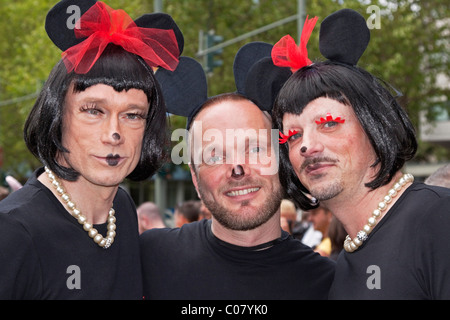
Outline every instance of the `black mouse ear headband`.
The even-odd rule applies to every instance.
[[[188,129],[193,119],[208,98],[206,76],[202,67],[196,60],[186,57],[181,57],[180,62],[177,68],[174,72],[170,72],[160,69],[156,72],[156,77],[161,86],[168,111],[173,114],[183,116],[188,118],[187,125]],[[270,56],[272,45],[261,42],[254,42],[245,45],[240,49],[236,55],[233,67],[237,92],[248,97],[246,83],[253,67],[255,63]]]
[[[173,73],[164,69],[158,69],[155,75],[157,80],[160,85],[168,112],[177,115],[187,117],[188,121],[187,127],[190,128],[190,123],[204,102],[208,99],[207,90],[207,80],[202,65],[192,58],[181,56],[177,69]]]
[[[233,68],[237,92],[245,96],[254,102],[261,110],[271,112],[273,104],[278,93],[284,83],[292,73],[286,68],[278,68],[272,63],[271,54],[274,45],[262,42],[251,42],[240,48],[235,57]]]
[[[341,63],[349,65],[355,66],[366,49],[370,40],[370,32],[363,16],[354,10],[350,9],[341,9],[326,17],[321,24],[319,36],[319,49],[324,57],[333,62]],[[308,56],[306,45],[309,39],[311,33],[317,21],[317,17],[309,20],[307,16],[303,29],[300,44],[297,48],[293,39],[288,35],[283,37],[274,47],[272,51],[272,58],[274,65],[281,67],[289,67],[293,73],[305,66],[311,65],[312,63]]]
[[[345,64],[355,66],[366,49],[370,41],[370,31],[363,16],[354,10],[350,9],[341,9],[326,17],[321,24],[319,36],[319,49],[323,56],[331,61]]]
[[[122,10],[114,10],[101,1],[87,0],[63,0],[56,4],[47,14],[45,28],[51,40],[63,51],[62,56],[68,72],[74,71],[79,74],[87,73],[101,55],[103,51],[110,42],[122,47],[127,51],[142,57],[149,66],[153,68],[161,67],[173,71],[177,66],[179,57],[184,47],[184,38],[179,28],[169,15],[161,13],[147,14],[134,21]]]
[[[306,19],[301,37],[301,42],[298,47],[290,35],[284,37],[274,46],[266,44],[263,49],[261,44],[255,44],[251,43],[243,47],[238,53],[235,60],[235,74],[237,89],[257,104],[264,111],[271,111],[279,91],[290,76],[297,70],[303,66],[312,63],[307,57],[306,45],[317,20],[317,17],[312,19]],[[251,64],[245,61],[251,61],[253,56],[264,51],[264,54]],[[237,68],[236,65],[240,66],[242,63],[248,68]],[[239,55],[244,56],[244,58],[239,57]]]

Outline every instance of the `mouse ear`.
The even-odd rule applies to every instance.
[[[75,24],[85,12],[86,12],[98,1],[92,0],[64,0],[57,3],[47,14],[45,24],[45,29],[49,37],[57,47],[64,51],[80,43],[85,39],[82,38],[76,38],[75,33]]]
[[[292,73],[291,69],[288,67],[279,67],[274,65],[271,57],[267,57],[260,60],[252,66],[248,73],[245,83],[245,95],[250,99],[263,111],[271,111],[276,98],[279,92]]]
[[[341,9],[326,17],[321,24],[319,36],[319,49],[324,57],[332,61],[344,63],[350,65],[356,65],[362,55],[366,49],[370,40],[370,31],[363,16],[357,12],[351,9]]]
[[[292,74],[289,68],[284,68],[278,67],[273,64],[271,55],[273,49],[273,45],[262,42],[251,42],[240,48],[235,57],[233,68],[237,92],[245,96],[251,100],[263,111],[271,111],[276,97],[283,84]]]
[[[161,88],[168,112],[177,115],[188,117],[195,115],[198,110],[207,99],[207,80],[202,66],[194,59],[182,56],[176,70],[172,72],[165,69],[160,68],[156,71],[155,76]]]
[[[242,47],[237,52],[234,60],[233,69],[236,87],[238,93],[245,95],[245,83],[250,70],[255,63],[262,59],[266,57],[270,57],[273,45],[263,42],[253,42],[246,44]]]
[[[178,26],[170,15],[163,13],[152,13],[150,14],[146,14],[142,16],[134,21],[138,27],[149,28],[153,28],[167,30],[173,30],[178,43],[179,53],[181,55],[183,51],[184,47],[184,37],[181,31]]]

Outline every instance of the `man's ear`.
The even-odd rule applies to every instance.
[[[190,172],[191,172],[192,181],[195,187],[197,194],[199,198],[200,200],[201,198],[200,193],[198,191],[198,185],[197,176],[194,168],[195,164],[189,163]]]

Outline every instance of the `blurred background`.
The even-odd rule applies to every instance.
[[[207,74],[210,96],[235,90],[232,66],[235,54],[241,46],[252,41],[263,41],[274,44],[284,35],[289,34],[297,41],[306,15],[320,17],[308,44],[309,59],[314,60],[324,60],[318,49],[318,36],[321,21],[332,12],[345,7],[354,9],[365,17],[371,32],[371,43],[358,64],[387,82],[402,93],[400,100],[415,125],[419,142],[419,150],[414,160],[407,164],[406,171],[412,173],[420,182],[443,164],[450,161],[450,79],[449,74],[450,56],[450,0],[432,0],[428,1],[404,0],[369,1],[359,0],[226,0],[105,0],[113,9],[122,8],[134,19],[153,11],[166,12],[172,16],[184,34],[185,44],[183,55],[193,57],[202,63]],[[61,56],[61,52],[49,39],[44,29],[44,23],[47,12],[58,1],[52,0],[22,0],[18,1],[0,0],[0,186],[10,188],[4,178],[10,174],[23,184],[40,163],[28,151],[24,144],[22,131],[25,120],[38,94],[50,71]],[[137,183],[125,181],[123,185],[131,194],[137,205],[147,201],[154,201],[162,211],[172,211],[177,203],[197,198],[187,166],[169,162],[150,180]],[[185,128],[185,118],[170,116],[171,129]]]

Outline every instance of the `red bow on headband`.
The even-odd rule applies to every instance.
[[[315,17],[311,19],[307,17],[303,27],[299,46],[297,46],[293,38],[289,35],[287,35],[280,39],[274,46],[272,50],[272,58],[274,65],[281,67],[290,67],[292,72],[294,73],[301,68],[308,65],[312,63],[310,59],[308,58],[308,54],[306,46],[312,32],[319,17]]]
[[[104,3],[99,1],[84,14],[77,23],[75,29],[75,34],[77,38],[87,38],[82,42],[70,48],[62,53],[62,58],[69,73],[73,70],[77,73],[82,74],[87,73],[95,63],[109,43],[113,43],[122,47],[127,51],[135,54],[143,58],[150,67],[160,67],[172,71],[177,67],[179,54],[178,44],[173,30],[167,30],[152,28],[139,28],[124,10],[114,10]]]

